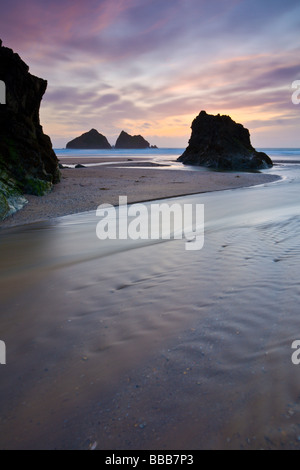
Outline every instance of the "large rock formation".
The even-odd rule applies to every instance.
[[[19,56],[10,49],[2,46],[2,42],[0,39],[0,79],[4,84],[6,96],[4,104],[0,104],[0,220],[20,208],[26,201],[22,194],[29,194],[42,195],[51,189],[52,185],[58,182],[60,177],[57,158],[52,148],[50,138],[44,134],[40,124],[39,115],[40,104],[47,87],[47,82],[30,74],[28,66],[23,62]]]
[[[116,142],[115,147],[117,149],[143,149],[150,148],[150,144],[140,135],[138,135],[132,136],[127,133],[123,131],[122,131],[119,136]]]
[[[194,120],[191,127],[192,132],[188,147],[177,160],[185,164],[204,166],[224,170],[256,170],[271,167],[273,164],[270,158],[265,153],[256,151],[251,144],[249,131],[241,125],[233,121],[229,116],[223,115],[208,115],[205,111],[201,111],[199,115]]]
[[[67,143],[66,148],[71,149],[111,149],[111,146],[108,141],[106,137],[101,134],[95,129],[91,129],[90,131],[85,133],[71,141]]]

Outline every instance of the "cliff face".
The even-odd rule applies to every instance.
[[[0,39],[0,79],[5,85],[6,100],[4,104],[0,104],[0,219],[20,208],[25,201],[21,194],[29,194],[42,195],[51,189],[52,185],[58,182],[60,177],[58,166],[58,160],[53,150],[50,138],[44,134],[39,118],[40,103],[47,87],[47,82],[30,74],[28,66],[23,62],[19,56],[10,49],[3,47]]]
[[[271,167],[273,164],[270,158],[265,153],[256,151],[251,144],[249,131],[240,124],[235,123],[229,116],[214,115],[209,115],[204,111],[201,112],[192,123],[192,132],[188,147],[178,160],[185,164],[203,166],[219,169],[230,170],[256,170]]]
[[[66,148],[73,149],[111,149],[111,146],[105,136],[101,134],[95,129],[91,129],[89,132],[85,133],[71,141],[67,143]]]
[[[115,148],[118,149],[141,149],[150,148],[150,144],[140,135],[132,136],[123,131],[122,131],[118,138],[116,142]]]

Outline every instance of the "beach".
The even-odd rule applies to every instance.
[[[0,84],[0,450],[75,450],[98,451],[99,465],[200,465],[199,450],[300,450],[300,168],[299,111],[300,107],[299,34],[300,2],[222,1],[68,1],[56,2],[15,0],[1,3]]]
[[[233,172],[196,171],[195,169],[186,170],[168,169],[172,162],[164,163],[158,163],[151,161],[151,157],[136,158],[132,162],[128,157],[102,158],[81,158],[77,157],[60,157],[61,164],[70,168],[61,169],[61,182],[53,187],[50,193],[42,197],[24,195],[29,203],[21,210],[0,223],[0,229],[39,221],[87,211],[95,211],[100,204],[107,204],[118,205],[120,196],[127,196],[129,203],[134,203],[193,194],[252,186],[267,183],[276,180],[279,176],[261,173]],[[82,168],[73,168],[79,164],[92,166]],[[99,162],[102,166],[96,166]]]
[[[99,220],[94,209],[83,204],[90,211],[49,218],[40,213],[43,220],[36,222],[27,214],[24,225],[7,227],[0,231],[1,281],[1,339],[7,347],[7,366],[1,366],[2,378],[0,389],[1,416],[0,425],[0,448],[7,449],[183,450],[201,449],[299,449],[299,398],[300,376],[292,360],[292,343],[299,338],[298,300],[300,295],[298,278],[300,255],[299,224],[300,151],[292,163],[281,163],[265,173],[244,175],[252,184],[255,177],[257,185],[232,189],[227,186],[244,176],[229,172],[226,190],[221,190],[222,173],[160,168],[114,168],[103,165],[98,166],[99,175],[106,171],[106,185],[116,184],[114,196],[127,195],[138,175],[149,177],[149,189],[156,174],[167,188],[168,177],[172,191],[174,181],[203,180],[203,191],[211,173],[211,191],[162,199],[162,203],[184,205],[203,204],[205,209],[205,240],[202,250],[187,251],[185,238],[160,240],[97,239],[96,228]],[[95,168],[63,169],[63,173],[76,176],[63,181],[78,192],[77,183],[86,184]],[[156,197],[163,196],[165,188],[157,188]],[[99,204],[97,196],[91,204]],[[69,211],[68,202],[62,211]],[[145,202],[145,207],[150,208],[151,202]],[[142,198],[138,192],[133,197]]]

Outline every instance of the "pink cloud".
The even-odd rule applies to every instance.
[[[14,49],[30,67],[31,72],[48,80],[48,90],[42,104],[44,120],[50,122],[56,136],[66,132],[68,125],[72,136],[74,128],[84,131],[97,126],[115,130],[130,120],[133,127],[135,121],[141,125],[155,123],[182,117],[182,125],[186,125],[187,116],[196,115],[202,109],[212,112],[241,112],[246,109],[258,126],[263,119],[258,118],[256,109],[267,110],[280,120],[290,109],[289,85],[300,76],[299,60],[300,44],[297,20],[300,13],[299,0],[284,2],[273,0],[260,1],[216,0],[209,2],[202,0],[73,0],[26,0],[11,0],[1,5],[1,38],[6,46]],[[296,109],[293,115],[296,123]]]
[[[121,13],[125,11],[132,4],[133,0],[96,0],[89,0],[85,1],[77,0],[52,0],[51,2],[44,0],[27,0],[25,5],[21,0],[12,0],[1,7],[1,12],[2,28],[1,35],[5,42],[7,37],[8,46],[19,50],[33,48],[38,51],[41,43],[49,49],[53,46],[57,49],[73,38],[77,38],[96,35],[111,25]]]

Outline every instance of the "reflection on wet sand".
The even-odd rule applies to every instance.
[[[92,448],[108,449],[299,448],[300,402],[299,394],[300,376],[291,361],[291,345],[299,330],[298,300],[299,296],[300,216],[298,204],[299,184],[296,178],[266,186],[177,198],[176,202],[206,204],[205,246],[201,251],[189,252],[184,249],[185,240],[155,241],[99,241],[95,233],[97,221],[94,212],[14,229],[3,230],[0,234],[1,278],[1,339],[7,344],[7,366],[1,366],[0,401],[1,405],[0,448],[70,449]]]

